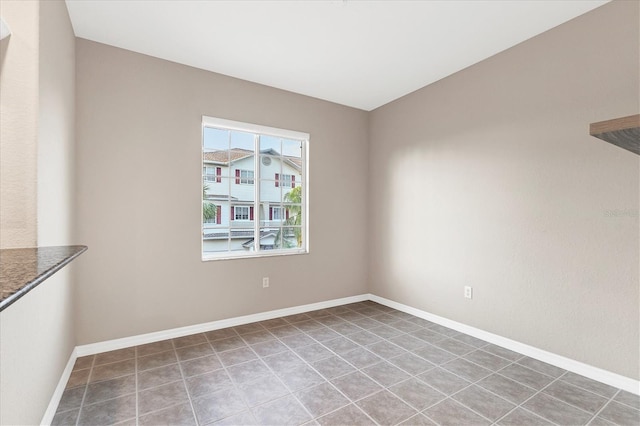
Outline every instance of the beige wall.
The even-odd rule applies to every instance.
[[[36,245],[37,232],[36,227],[37,122],[38,116],[38,57],[39,51],[38,2],[7,0],[1,0],[0,7],[2,17],[12,30],[12,35],[0,42],[0,234],[0,248],[31,247]]]
[[[24,8],[19,14],[20,19],[29,19],[38,30],[39,38],[36,42],[36,72],[22,76],[24,85],[37,90],[34,108],[35,118],[30,116],[20,124],[30,134],[38,134],[37,151],[34,143],[25,161],[37,168],[37,195],[35,175],[24,176],[25,184],[33,191],[16,194],[16,200],[22,202],[32,196],[37,197],[38,226],[36,228],[36,214],[29,218],[28,227],[37,231],[39,245],[64,245],[73,243],[72,228],[73,191],[74,109],[75,97],[74,83],[75,41],[65,3],[61,1],[23,2],[31,7],[28,12]],[[72,270],[67,266],[19,300],[0,313],[0,425],[39,424],[75,345]],[[15,6],[17,2],[2,2],[2,15],[14,31],[6,48],[16,54],[27,47],[20,43],[23,31],[10,14],[4,15],[7,9]],[[35,241],[23,241],[18,245],[35,245]],[[3,85],[3,106],[5,101]]]
[[[73,310],[73,290],[69,283],[71,278],[70,270],[66,267],[0,313],[0,425],[35,425],[40,423],[74,348],[73,328],[69,326]]]
[[[73,234],[75,201],[74,173],[75,137],[75,38],[64,0],[41,2],[39,77],[39,92],[37,186],[38,221],[37,234],[39,246],[74,244]]]
[[[478,328],[636,379],[640,378],[639,361],[639,157],[588,135],[589,123],[639,113],[639,2],[613,2],[372,112],[370,122],[370,172],[369,177],[371,223],[369,277],[372,293]],[[462,298],[465,284],[474,287],[473,301]]]
[[[639,378],[638,180],[640,168],[638,157],[588,136],[588,123],[638,112],[638,2],[615,2],[377,110],[372,114],[93,43],[75,39],[62,1],[26,2],[1,0],[2,15],[14,32],[0,44],[1,134],[0,248],[40,245],[87,243],[91,249],[77,261],[78,289],[72,285],[73,269],[68,267],[0,314],[0,424],[38,424],[75,343],[87,343],[369,292],[634,378]],[[200,116],[204,114],[311,133],[311,254],[303,256],[210,262],[199,261]],[[74,226],[74,178],[78,179],[79,212]],[[473,301],[462,298],[463,285],[474,286]],[[261,289],[261,276],[271,277],[271,289]],[[75,115],[75,81],[79,108]],[[76,128],[80,146],[73,148]]]
[[[76,265],[78,274],[77,327],[79,344],[89,343],[365,293],[367,257],[366,235],[367,122],[366,112],[243,81],[80,39],[76,43],[77,136],[78,240],[91,248]],[[202,262],[200,250],[201,115],[211,116],[310,133],[310,255]],[[270,289],[262,289],[262,276],[270,276]]]

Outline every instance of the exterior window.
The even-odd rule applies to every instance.
[[[295,175],[283,174],[281,180],[281,185],[284,187],[295,187]]]
[[[284,209],[281,207],[271,207],[272,211],[272,219],[270,220],[278,221],[282,221],[284,218]]]
[[[215,171],[215,167],[205,166],[204,168],[203,166],[203,171],[204,181],[207,182],[215,182],[216,178]]]
[[[209,117],[202,117],[202,158],[203,176],[201,189],[203,198],[202,229],[202,259],[207,260],[280,255],[302,254],[308,252],[308,212],[307,175],[309,134]]]
[[[275,176],[275,186],[278,187],[286,187],[295,188],[296,177],[295,175],[287,174],[280,174],[276,173]]]
[[[203,178],[205,182],[215,182],[220,183],[221,181],[221,167],[204,166],[203,169]]]
[[[250,217],[249,214],[249,207],[247,206],[235,206],[234,211],[234,220],[241,220],[248,221]]]
[[[240,169],[236,170],[236,171],[239,178],[239,184],[249,184],[253,185],[254,183],[254,172],[250,170],[238,170]]]

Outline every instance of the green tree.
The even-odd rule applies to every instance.
[[[216,218],[217,208],[215,204],[211,202],[206,199],[206,192],[209,188],[208,185],[203,185],[203,208],[202,212],[203,216],[203,221],[211,220]]]
[[[294,188],[284,196],[284,202],[290,205],[285,206],[289,212],[289,218],[285,220],[283,228],[278,233],[276,237],[276,246],[280,246],[279,242],[282,241],[283,248],[302,247],[302,231],[301,227],[302,223],[302,187],[299,186]],[[295,246],[290,243],[288,243],[286,237],[292,232],[296,239],[296,244]]]

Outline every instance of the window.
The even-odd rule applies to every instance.
[[[308,212],[307,175],[309,135],[304,133],[208,117],[202,117],[202,159],[203,175],[201,192],[203,197],[202,232],[202,259],[207,260],[308,253]]]
[[[282,221],[285,217],[284,210],[282,207],[270,207],[270,220],[278,221]]]
[[[205,182],[215,182],[220,183],[221,181],[221,167],[204,166],[203,169],[203,178]]]
[[[283,174],[279,175],[276,175],[276,186],[295,188],[295,175],[287,174]]]
[[[296,184],[296,175],[286,174],[282,174],[276,173],[274,178],[276,187],[286,187],[295,188]]]
[[[204,181],[207,182],[215,181],[215,168],[213,167],[209,167],[205,166],[204,168],[203,166],[203,171]]]
[[[250,214],[250,207],[246,206],[236,206],[231,208],[235,209],[234,210],[234,212],[233,216],[234,220],[244,220],[244,221],[253,220],[253,219]]]
[[[243,170],[237,169],[236,172],[237,180],[236,178],[236,183],[243,184],[249,184],[253,185],[254,183],[254,172],[250,170]]]

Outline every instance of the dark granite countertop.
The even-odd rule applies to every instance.
[[[52,247],[42,247],[11,249],[0,249],[0,312],[55,273],[82,253],[87,250],[87,246],[56,246]]]

